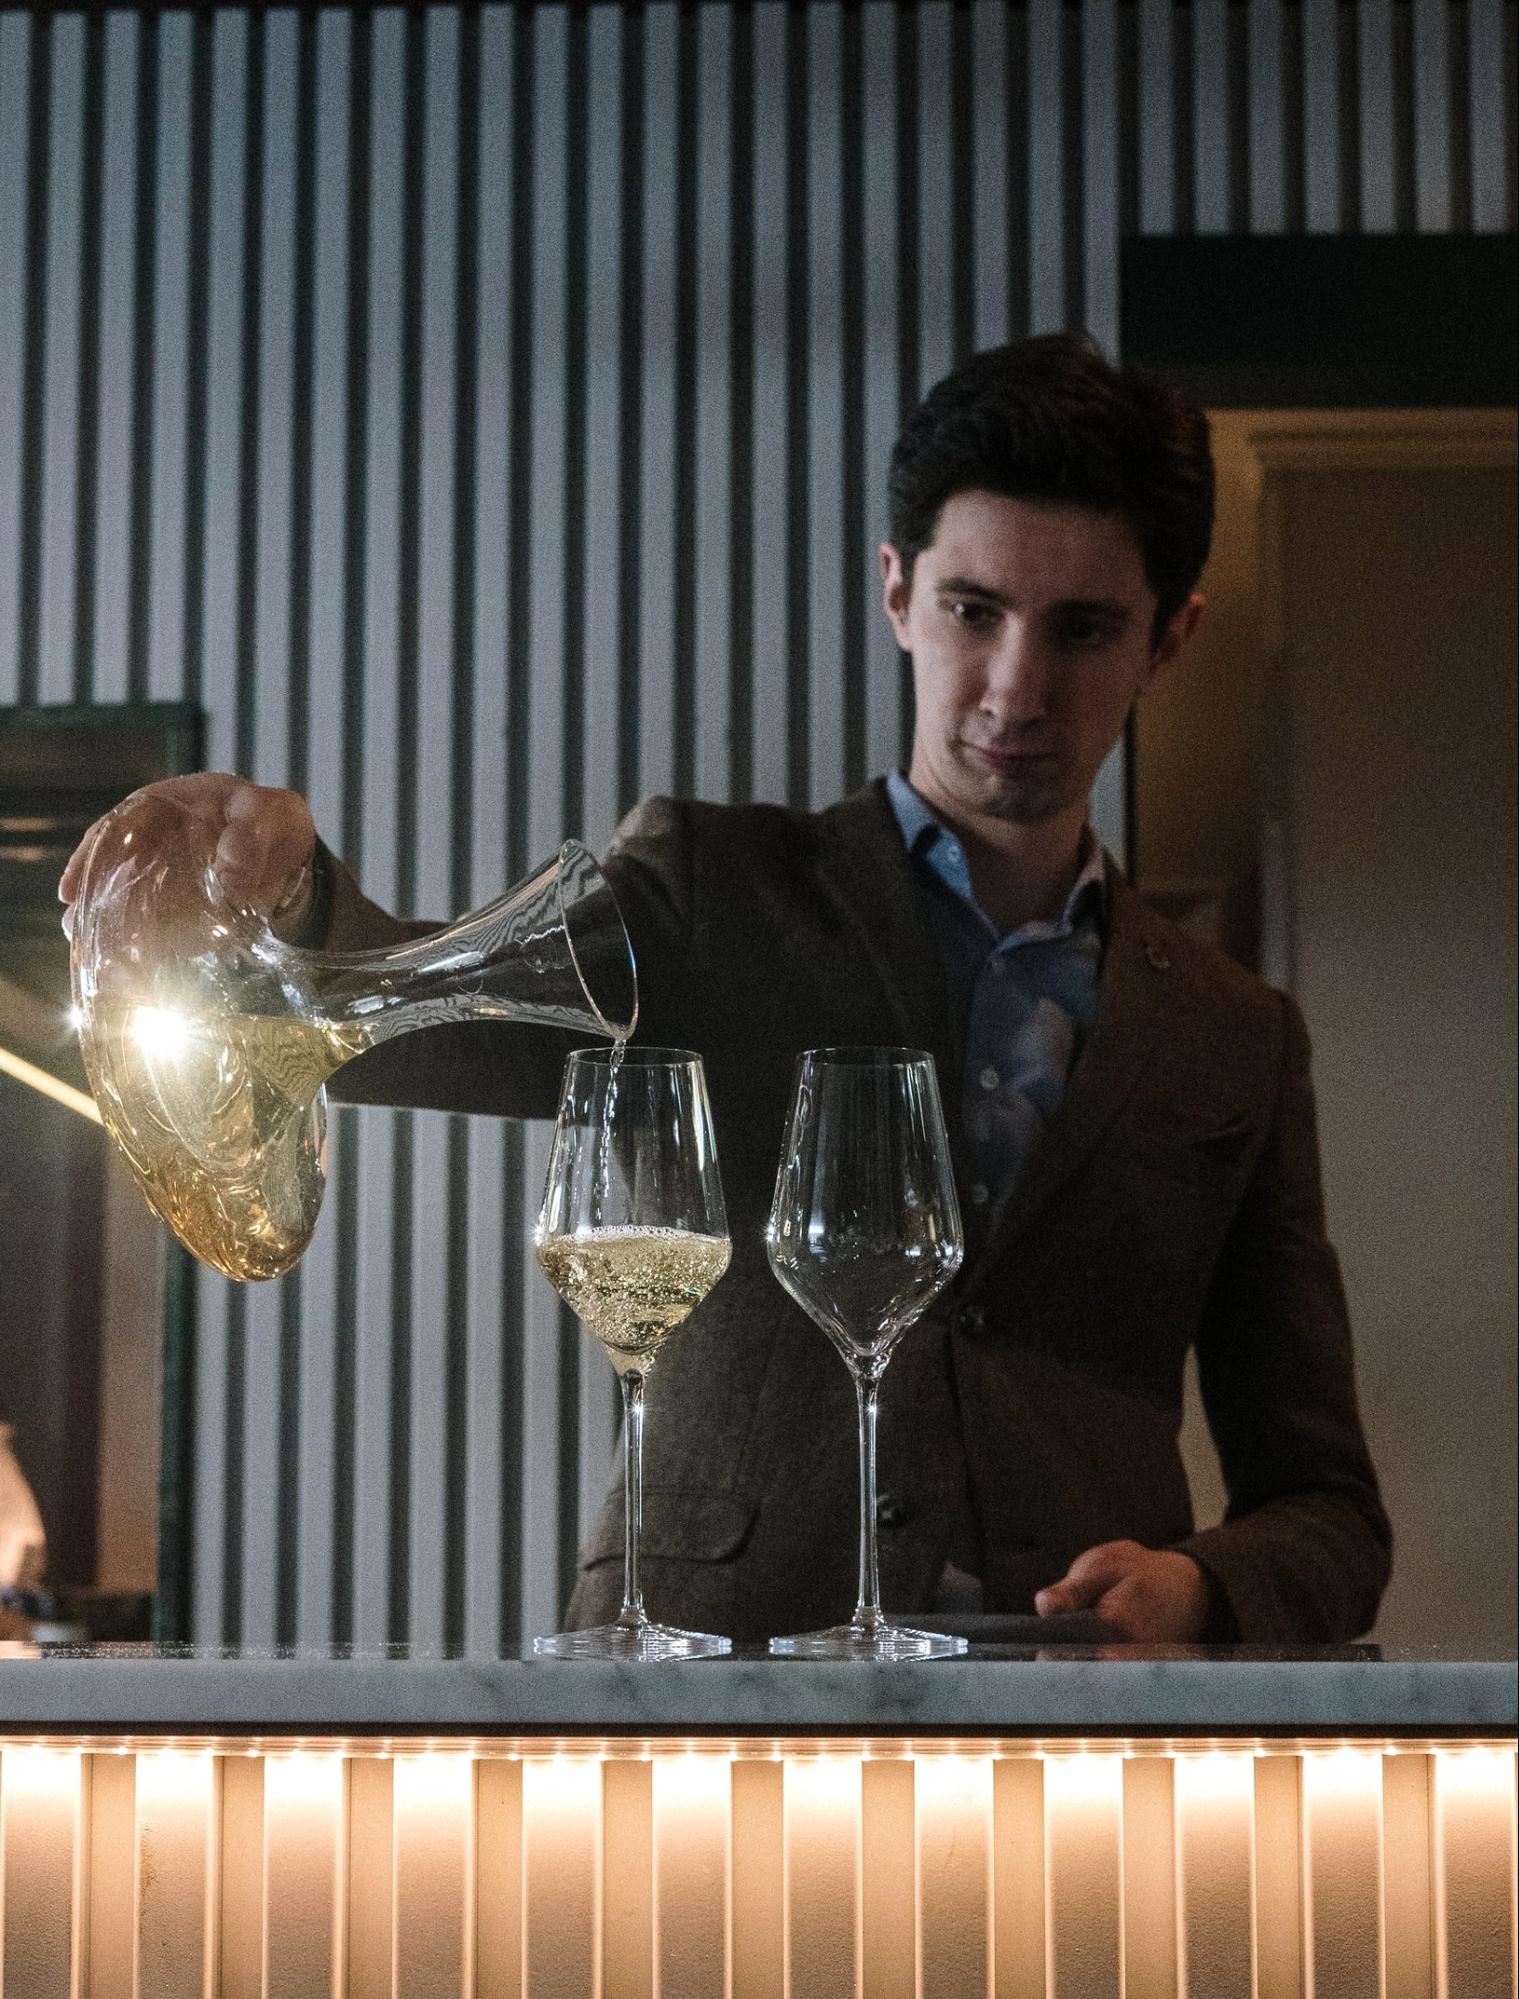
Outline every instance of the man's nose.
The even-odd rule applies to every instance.
[[[1010,628],[988,662],[981,707],[1005,726],[1023,726],[1043,720],[1049,711],[1051,696],[1050,663],[1035,634],[1015,625]]]

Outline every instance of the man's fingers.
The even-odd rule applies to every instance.
[[[1074,1560],[1065,1577],[1035,1594],[1035,1607],[1040,1616],[1091,1608],[1112,1588],[1130,1574],[1138,1561],[1142,1561],[1146,1551],[1137,1543],[1128,1540],[1097,1545],[1085,1551]]]

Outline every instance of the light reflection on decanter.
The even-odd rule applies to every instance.
[[[507,896],[423,939],[361,953],[316,953],[281,944],[258,914],[226,903],[210,868],[216,835],[175,800],[148,793],[128,800],[104,821],[87,860],[73,928],[73,993],[85,1066],[106,1127],[126,1157],[150,1206],[194,1254],[229,1277],[262,1280],[291,1270],[312,1238],[327,1179],[325,1082],[346,1060],[397,1034],[452,1020],[515,1018],[621,1040],[637,1021],[636,975],[631,947],[609,888],[589,852],[573,841]]]

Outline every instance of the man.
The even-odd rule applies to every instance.
[[[640,964],[641,1039],[699,1048],[706,1061],[735,1248],[732,1269],[662,1355],[649,1398],[644,1583],[652,1616],[751,1638],[835,1622],[853,1601],[855,1489],[850,1387],[836,1354],[770,1277],[761,1242],[796,1051],[811,1044],[875,1042],[930,1047],[943,1083],[969,1244],[960,1278],[901,1344],[882,1392],[880,1439],[883,1601],[908,1612],[974,1594],[992,1611],[1093,1609],[1117,1638],[1343,1640],[1370,1625],[1387,1575],[1389,1535],[1358,1422],[1343,1297],[1324,1227],[1305,1030],[1293,1003],[1148,911],[1097,847],[1086,822],[1090,787],[1137,697],[1195,631],[1214,499],[1206,419],[1166,386],[1115,370],[1084,343],[1060,335],[980,355],[935,388],[906,425],[891,460],[891,538],[882,550],[885,609],[915,674],[916,717],[911,767],[820,813],[649,800],[621,828],[606,864]],[[218,830],[222,876],[308,941],[348,949],[414,931],[366,903],[295,797],[212,777],[181,782]],[[339,1072],[335,1096],[548,1116],[565,1043],[558,1036],[475,1024],[371,1052]],[[1177,1446],[1185,1356],[1192,1346],[1230,1497],[1227,1523],[1196,1532]],[[616,1613],[622,1540],[619,1490],[584,1550],[571,1621],[600,1622]]]

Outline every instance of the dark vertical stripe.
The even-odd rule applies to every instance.
[[[675,314],[673,664],[674,739],[672,765],[675,793],[688,797],[695,788],[695,735],[697,656],[696,575],[696,413],[698,282],[697,200],[698,86],[697,18],[692,0],[681,0],[678,24],[675,118]]]
[[[402,692],[398,705],[398,776],[395,835],[396,882],[399,907],[409,915],[415,913],[417,860],[415,779],[421,685],[419,650],[421,412],[426,152],[426,16],[420,8],[408,14],[404,69],[403,180],[404,197],[399,347],[400,415],[397,557],[400,582],[397,616],[397,658]]]
[[[104,185],[103,127],[105,55],[104,17],[92,14],[85,20],[80,185],[81,212],[80,293],[76,387],[76,534],[74,576],[75,615],[72,690],[74,701],[87,702],[92,695],[95,618],[95,570],[98,524],[98,452],[101,226]]]
[[[362,842],[366,556],[369,276],[369,163],[371,136],[371,22],[367,9],[355,12],[350,49],[347,215],[348,287],[345,360],[347,427],[345,444],[343,765],[342,852],[357,863]],[[357,1462],[354,1430],[356,1409],[357,1263],[360,1252],[359,1193],[363,1132],[357,1112],[339,1112],[337,1152],[337,1221],[340,1233],[335,1309],[333,1488],[337,1510],[333,1547],[332,1628],[334,1643],[352,1645],[355,1627],[354,1574]]]
[[[1505,5],[1502,16],[1503,52],[1503,79],[1501,101],[1505,148],[1505,204],[1504,219],[1509,230],[1514,229],[1519,201],[1516,185],[1519,180],[1519,120],[1514,111],[1519,98],[1519,11],[1512,5]]]
[[[1031,271],[1029,125],[1029,26],[1027,7],[1010,10],[1007,26],[1006,91],[1007,123],[1006,189],[1008,225],[1007,262],[1007,322],[1010,340],[1022,337],[1029,332]]]
[[[468,1186],[468,1128],[464,1117],[450,1117],[447,1135],[447,1258],[444,1299],[446,1356],[444,1466],[444,1510],[443,1643],[446,1656],[458,1656],[464,1648],[467,1520],[466,1492],[468,1463],[466,1442],[468,1377],[467,1326],[470,1255]]]
[[[729,497],[731,588],[730,652],[728,662],[730,734],[730,797],[747,803],[753,796],[753,663],[754,595],[752,451],[753,421],[753,290],[754,256],[752,226],[754,191],[753,120],[753,19],[750,7],[736,9],[733,24],[730,124],[730,235],[731,307],[729,353]]]
[[[1140,158],[1139,147],[1140,113],[1138,85],[1139,63],[1139,36],[1137,7],[1120,6],[1117,16],[1118,73],[1117,85],[1117,183],[1120,237],[1139,233]]]
[[[394,1161],[390,1271],[392,1310],[390,1365],[389,1614],[388,1642],[404,1648],[409,1640],[410,1608],[410,1375],[413,1332],[410,1283],[414,1119],[408,1112],[393,1115]]]
[[[1301,234],[1306,228],[1307,169],[1306,164],[1303,47],[1304,43],[1301,6],[1283,7],[1282,88],[1283,227],[1287,234]]]
[[[902,0],[897,13],[895,50],[897,177],[897,309],[899,416],[903,421],[920,398],[918,317],[919,215],[918,108],[918,17],[914,0]]]
[[[158,14],[144,13],[140,21],[135,162],[134,316],[132,375],[133,414],[130,480],[129,531],[135,558],[129,569],[128,654],[128,694],[138,701],[147,695],[152,550],[155,538],[151,488],[156,355],[154,339],[157,190],[160,167],[158,105]],[[248,179],[250,209],[256,207],[257,179]]]
[[[865,371],[858,363],[866,348],[863,152],[864,135],[862,23],[858,8],[847,8],[841,23],[841,286],[842,302],[840,391],[841,395],[841,535],[844,766],[846,790],[856,789],[867,776],[866,662],[868,657],[863,593],[859,586],[868,569],[865,445]]]
[[[1084,146],[1084,105],[1081,85],[1083,54],[1083,16],[1076,6],[1062,9],[1060,44],[1060,94],[1062,106],[1062,145],[1065,206],[1064,230],[1061,248],[1064,324],[1073,330],[1085,327],[1086,315],[1084,246],[1086,209]]]
[[[333,1488],[336,1516],[332,1550],[331,1595],[331,1632],[334,1645],[351,1646],[354,1634],[355,1420],[355,1372],[356,1284],[358,1258],[358,1196],[362,1134],[358,1112],[351,1110],[335,1111],[334,1150],[336,1164],[330,1225],[336,1225],[339,1237],[335,1290],[335,1347],[333,1455]]]
[[[1195,231],[1194,124],[1193,98],[1194,80],[1192,21],[1190,7],[1177,7],[1172,15],[1174,232],[1178,236],[1190,235]]]
[[[310,699],[309,694],[312,405],[317,59],[315,14],[301,14],[296,53],[295,175],[293,189],[293,335],[291,415],[291,490],[287,527],[289,580],[288,631],[289,691],[287,735],[287,783],[304,794],[308,786]],[[304,1274],[298,1269],[282,1282],[280,1301],[280,1474],[277,1493],[276,1633],[279,1644],[295,1644],[298,1615],[298,1545],[301,1495],[299,1442],[302,1388]]]
[[[565,137],[564,225],[562,242],[565,325],[563,408],[564,461],[561,488],[563,567],[562,591],[563,633],[561,822],[566,831],[578,833],[585,820],[585,492],[588,252],[588,25],[585,7],[576,0],[567,15],[565,93],[560,109]],[[576,1486],[580,1397],[584,1393],[583,1338],[577,1321],[561,1302],[557,1315],[558,1379],[558,1497],[556,1555],[559,1601],[564,1602],[573,1584],[577,1546]]]
[[[1451,157],[1451,229],[1457,233],[1469,233],[1473,228],[1471,134],[1469,80],[1470,48],[1470,27],[1468,6],[1455,5],[1449,9],[1449,69],[1447,103]]]
[[[157,1562],[151,1633],[157,1643],[189,1642],[194,1624],[194,1531],[198,1485],[194,1441],[197,1335],[197,1264],[177,1242],[167,1243],[164,1270],[164,1338],[161,1387]]]
[[[246,1288],[227,1284],[227,1312],[226,1391],[223,1484],[222,1636],[224,1644],[235,1648],[240,1642],[242,1630],[242,1560],[245,1468]]]
[[[344,701],[342,822],[340,835],[343,854],[358,863],[362,841],[365,697],[364,608],[366,585],[366,546],[369,286],[370,282],[369,163],[371,139],[371,20],[363,9],[355,14],[351,41],[347,219],[348,283],[345,367],[347,398],[344,543]]]
[[[1246,7],[1236,5],[1226,8],[1224,38],[1228,193],[1227,206],[1227,228],[1232,235],[1250,233],[1250,116],[1249,93],[1250,71],[1249,25]]]
[[[523,1373],[520,1304],[525,1276],[525,1233],[519,1201],[524,1162],[523,1126],[510,1119],[504,1125],[501,1231],[502,1273],[500,1448],[500,1542],[501,1554],[499,1646],[505,1657],[515,1651],[521,1639],[523,1441],[522,1436]]]
[[[18,700],[23,704],[36,702],[38,686],[43,427],[45,367],[50,156],[52,47],[51,20],[44,10],[32,15],[28,118],[26,227],[23,281],[26,287],[24,330],[20,513],[18,561]]]
[[[209,353],[208,348],[210,240],[211,119],[213,88],[213,23],[207,14],[197,14],[192,25],[190,132],[190,178],[188,210],[186,442],[186,487],[183,622],[184,646],[182,693],[187,700],[199,702],[203,680],[206,451]]]
[[[294,310],[291,411],[291,482],[288,530],[289,595],[288,624],[289,693],[287,750],[288,784],[303,795],[307,788],[309,763],[310,669],[311,519],[315,254],[317,74],[316,15],[307,11],[300,16],[297,42],[293,257]]]
[[[532,580],[528,557],[531,492],[531,413],[533,389],[533,265],[534,137],[532,116],[534,72],[532,9],[518,6],[513,12],[513,101],[508,379],[511,383],[507,534],[508,546],[507,635],[528,631],[532,604]],[[507,739],[506,872],[508,881],[519,880],[528,867],[527,840],[530,770],[530,713],[529,648],[509,637],[507,649]]]
[[[473,764],[473,715],[476,677],[475,562],[476,533],[475,442],[478,405],[478,288],[479,268],[480,38],[478,13],[468,9],[461,15],[459,38],[456,210],[454,543],[453,548],[454,684],[452,771],[451,907],[466,908],[472,887]],[[448,1142],[448,1251],[445,1311],[446,1371],[444,1645],[450,1655],[463,1651],[466,1615],[468,1319],[469,1229],[468,1131],[464,1119],[450,1119]]]
[[[261,193],[263,176],[264,60],[263,18],[251,11],[247,22],[243,240],[239,497],[240,527],[238,549],[236,711],[234,731],[234,765],[244,774],[251,768],[255,736],[256,672],[255,637],[255,597],[257,584],[259,452],[258,402],[262,273]]]
[[[557,1409],[557,1503],[555,1549],[557,1600],[561,1607],[567,1602],[576,1575],[579,1411],[580,1397],[590,1387],[581,1364],[585,1335],[573,1312],[560,1300],[556,1307],[556,1324],[559,1395]]]
[[[420,487],[426,142],[426,16],[418,9],[407,16],[403,121],[404,187],[400,343],[400,398],[397,656],[402,693],[399,701],[395,847],[398,903],[407,914],[415,911],[417,858],[415,776],[422,692],[418,621],[420,581]],[[407,1643],[410,1623],[411,1367],[414,1336],[411,1282],[413,1250],[414,1124],[410,1114],[396,1117],[391,1257],[390,1638],[397,1646]]]
[[[567,22],[564,219],[563,239],[565,315],[564,393],[564,458],[562,484],[563,554],[563,618],[562,823],[567,832],[578,834],[585,820],[585,726],[586,641],[585,576],[588,253],[588,25],[584,4],[572,5]]]
[[[1414,98],[1414,57],[1412,7],[1406,4],[1393,6],[1391,38],[1392,75],[1391,96],[1394,173],[1394,227],[1401,232],[1413,232],[1417,223],[1417,129]]]
[[[619,646],[617,705],[619,738],[618,815],[626,813],[639,794],[642,543],[641,537],[642,375],[644,224],[643,133],[646,95],[643,65],[643,12],[634,6],[623,17],[621,96],[622,108],[621,155],[624,228],[620,309],[619,407],[621,414],[618,527],[618,598]]]
[[[292,1646],[296,1642],[298,1613],[298,1541],[301,1501],[299,1434],[300,1417],[303,1301],[303,1272],[298,1269],[279,1281],[279,1366],[277,1392],[279,1432],[271,1444],[277,1463],[274,1632],[277,1646]]]
[[[952,239],[951,244],[952,324],[953,359],[957,365],[969,356],[974,346],[974,266],[977,223],[974,205],[975,173],[974,124],[974,55],[970,9],[957,5],[951,14],[950,83]]]
[[[799,0],[787,0],[784,50],[787,171],[785,200],[787,261],[785,348],[786,354],[786,555],[785,630],[787,681],[787,803],[805,807],[810,791],[810,712],[809,689],[811,599],[809,509],[810,437],[808,358],[810,331],[810,252],[806,10]]]
[[[451,743],[452,835],[450,859],[450,904],[457,911],[468,906],[472,882],[474,701],[476,680],[475,569],[477,499],[475,443],[477,426],[479,357],[478,346],[480,87],[480,39],[478,14],[468,10],[461,16],[459,37],[454,334],[456,364],[454,426],[452,595],[454,630],[452,739]]]
[[[1339,38],[1339,123],[1340,195],[1338,227],[1341,232],[1355,232],[1361,225],[1360,86],[1359,10],[1353,6],[1342,6],[1337,10]]]

